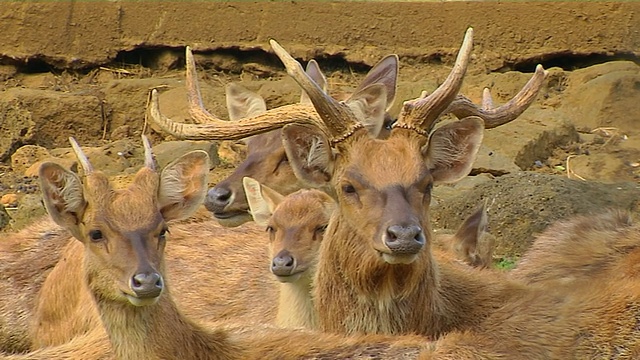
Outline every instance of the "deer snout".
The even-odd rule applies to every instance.
[[[226,206],[230,204],[232,197],[232,192],[230,188],[217,186],[210,189],[209,190],[205,199],[204,204],[208,211],[215,213],[223,211]]]
[[[271,270],[272,273],[277,276],[291,276],[295,268],[295,259],[286,249],[280,252],[272,259]]]
[[[400,225],[393,225],[388,227],[384,237],[384,244],[386,245],[393,255],[414,255],[418,253],[425,244],[425,236],[421,227],[417,225],[410,225],[406,226]]]
[[[144,272],[135,274],[130,280],[130,286],[131,290],[135,293],[136,297],[141,298],[157,298],[161,293],[164,287],[163,279],[161,275],[154,271],[155,272],[146,273]]]

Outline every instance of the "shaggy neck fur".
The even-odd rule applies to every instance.
[[[127,302],[117,301],[106,298],[94,290],[92,292],[99,309],[102,321],[109,335],[113,350],[118,360],[150,359],[207,359],[216,360],[235,359],[238,352],[235,346],[229,342],[227,335],[224,331],[206,331],[182,316],[169,294],[163,294],[156,305],[136,307]],[[91,288],[91,277],[88,281]]]
[[[502,305],[511,294],[517,294],[521,286],[509,282],[498,273],[469,268],[446,259],[438,253],[433,253],[429,247],[424,249],[414,263],[407,265],[390,265],[382,261],[377,253],[369,249],[368,240],[362,237],[337,215],[330,223],[320,249],[319,263],[313,291],[315,307],[317,311],[319,328],[324,331],[350,334],[357,333],[372,333],[397,334],[417,333],[435,338],[453,329],[466,329],[479,323],[496,308]]]
[[[281,327],[290,328],[302,327],[312,329],[316,327],[316,320],[315,311],[311,297],[311,276],[306,274],[295,282],[287,283],[281,283],[280,287],[278,309],[276,320],[276,325]]]

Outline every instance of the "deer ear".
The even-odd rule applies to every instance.
[[[54,222],[72,233],[77,239],[83,240],[78,227],[87,203],[84,197],[82,181],[76,174],[54,163],[48,162],[42,164],[39,169],[39,175],[40,185],[42,190],[44,203],[47,210]]]
[[[484,204],[482,204],[469,216],[463,222],[455,233],[454,238],[455,246],[463,251],[468,259],[473,259],[477,257],[478,242],[483,233],[486,232],[488,220],[488,216],[485,210]]]
[[[381,130],[385,119],[385,111],[387,100],[386,87],[382,84],[372,84],[353,94],[345,103],[351,110],[359,121],[365,126],[372,137],[377,137]]]
[[[297,178],[313,188],[328,188],[333,173],[334,156],[328,140],[322,131],[314,127],[297,124],[289,124],[283,128],[283,144],[291,166]]]
[[[327,80],[325,76],[319,67],[318,63],[313,59],[308,62],[305,71],[314,82],[326,93],[327,91]],[[310,104],[312,103],[307,93],[303,89],[300,100],[300,103],[306,104]]]
[[[209,156],[205,151],[197,150],[186,154],[171,163],[164,168],[160,176],[160,184],[158,192],[158,202],[161,214],[166,221],[177,219],[183,219],[191,216],[203,201],[207,191],[207,177],[209,169]]]
[[[469,174],[473,163],[474,162],[483,137],[484,123],[481,118],[475,116],[472,116],[444,125],[436,129],[431,135],[427,144],[423,149],[423,155],[427,164],[431,171],[435,184],[455,182]]]
[[[261,96],[235,83],[229,83],[226,87],[226,102],[230,120],[235,121],[247,117],[255,116],[265,112],[267,110],[265,101]]]
[[[251,214],[255,222],[259,225],[266,226],[269,220],[276,208],[283,200],[284,196],[272,189],[266,186],[261,184],[255,179],[248,177],[243,177],[243,183],[244,189],[246,194]]]
[[[387,56],[374,65],[365,78],[354,92],[356,93],[368,86],[377,83],[382,84],[385,86],[387,98],[386,99],[386,106],[385,110],[388,111],[393,105],[396,96],[399,67],[399,63],[398,56],[394,54]]]

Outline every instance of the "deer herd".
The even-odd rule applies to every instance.
[[[434,235],[429,214],[432,186],[459,181],[470,172],[485,130],[515,120],[533,102],[548,73],[539,66],[515,98],[496,108],[487,89],[479,107],[459,92],[471,54],[473,30],[468,29],[449,77],[433,92],[405,102],[395,123],[387,113],[396,96],[398,56],[387,56],[376,65],[353,93],[340,102],[327,94],[327,81],[314,60],[305,69],[274,40],[269,43],[289,74],[304,89],[299,103],[268,110],[262,97],[235,84],[226,86],[230,121],[222,121],[203,107],[191,49],[186,50],[186,84],[193,124],[176,123],[160,112],[157,90],[152,91],[148,115],[159,129],[180,139],[246,140],[248,156],[232,175],[207,191],[209,157],[204,151],[191,151],[159,170],[147,138],[143,136],[145,162],[128,187],[117,187],[92,164],[72,137],[70,141],[82,171],[80,175],[53,163],[44,163],[38,172],[48,217],[19,232],[2,234],[0,247],[0,359],[601,359],[640,359],[640,229],[626,213],[613,211],[559,221],[539,235],[513,271],[492,269],[492,237],[487,232],[487,207],[482,203],[453,235]],[[214,216],[195,223],[187,220],[202,203]],[[453,114],[458,120],[435,126],[443,114]]]

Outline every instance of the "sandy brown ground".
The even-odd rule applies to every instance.
[[[332,93],[349,92],[380,57],[397,52],[401,61],[399,97],[393,110],[397,114],[402,101],[416,96],[423,90],[433,90],[445,77],[467,26],[475,27],[474,56],[462,91],[477,101],[483,87],[490,87],[499,104],[511,98],[526,81],[538,62],[552,72],[538,100],[517,124],[490,132],[486,140],[496,152],[508,154],[520,168],[562,179],[562,183],[535,180],[536,192],[515,173],[513,182],[492,180],[460,200],[443,201],[441,213],[435,215],[438,225],[452,227],[487,194],[504,197],[502,206],[492,208],[493,230],[504,235],[500,247],[502,256],[521,254],[533,235],[554,220],[577,213],[602,211],[603,206],[615,206],[614,196],[600,190],[595,195],[582,188],[588,184],[628,182],[624,208],[638,210],[636,194],[640,180],[640,75],[638,56],[640,52],[640,2],[434,2],[339,2],[257,2],[144,3],[115,1],[91,2],[4,3],[0,10],[0,126],[0,195],[15,194],[18,199],[8,207],[26,208],[31,201],[30,211],[9,210],[21,227],[43,211],[32,195],[39,193],[33,177],[23,177],[34,156],[11,161],[11,156],[21,145],[34,144],[47,148],[52,155],[65,155],[68,135],[76,137],[83,146],[112,146],[111,150],[95,157],[96,167],[129,174],[136,161],[123,161],[121,153],[139,156],[139,136],[144,126],[144,110],[150,88],[161,89],[163,111],[177,119],[188,121],[183,86],[185,44],[195,48],[205,101],[211,111],[225,118],[224,84],[236,81],[264,96],[269,107],[295,102],[300,91],[286,75],[275,57],[268,52],[268,38],[276,38],[301,61],[316,58],[327,73]],[[566,121],[573,130],[567,141],[543,139],[524,149],[513,149],[513,133],[527,134],[528,129]],[[212,185],[228,174],[242,157],[242,145],[227,144],[220,164],[211,174]],[[543,206],[551,196],[580,207]],[[152,132],[152,138],[156,144],[168,137]],[[580,194],[603,201],[577,199]],[[601,185],[611,190],[619,185]],[[545,211],[527,211],[543,207]]]

